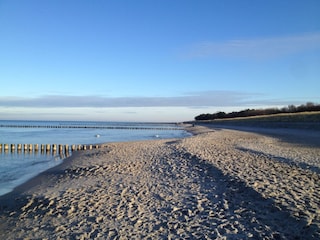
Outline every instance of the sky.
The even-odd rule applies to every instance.
[[[320,103],[320,0],[271,0],[265,1],[239,0],[108,0],[0,0],[0,119],[45,120],[143,121],[160,122],[174,122],[187,121],[202,113],[229,112],[253,108],[283,107],[290,105],[299,105],[308,102]]]

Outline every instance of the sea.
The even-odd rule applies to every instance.
[[[10,192],[16,187],[42,172],[59,164],[67,157],[72,155],[71,145],[98,145],[103,143],[158,139],[181,138],[192,135],[185,131],[181,125],[173,123],[154,123],[132,122],[104,122],[82,121],[34,121],[0,120],[0,143],[2,147],[0,150],[0,196]],[[23,146],[21,151],[17,149],[17,144],[25,145],[45,144],[70,145],[69,150],[62,152],[52,150],[48,151],[34,150],[24,150]],[[5,144],[9,146],[8,150],[3,149]],[[11,149],[11,144],[15,144],[15,149]]]

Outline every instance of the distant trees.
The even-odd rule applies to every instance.
[[[320,104],[316,104],[311,102],[307,102],[306,104],[303,104],[299,106],[290,105],[286,107],[280,109],[276,108],[260,109],[248,109],[237,112],[226,113],[224,112],[219,112],[211,114],[209,113],[205,114],[201,114],[195,117],[195,120],[199,121],[202,120],[206,120],[223,119],[241,117],[248,117],[252,116],[269,115],[283,113],[290,113],[305,112],[316,111],[320,111]]]

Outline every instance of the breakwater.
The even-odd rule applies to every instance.
[[[2,128],[59,128],[57,129],[65,128],[78,129],[76,128],[82,129],[86,128],[87,129],[117,129],[122,130],[120,129],[127,130],[181,130],[181,128],[179,127],[150,127],[130,126],[102,126],[74,125],[18,125],[4,124],[0,124],[1,129]]]
[[[0,153],[4,152],[5,153],[27,153],[36,152],[47,153],[52,153],[54,154],[58,152],[59,154],[63,153],[63,154],[67,155],[71,152],[79,150],[90,150],[95,148],[99,148],[99,145],[79,145],[81,144],[76,145],[74,144],[69,146],[68,144],[15,144],[4,144],[0,143]]]

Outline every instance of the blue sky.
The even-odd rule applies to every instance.
[[[320,1],[316,0],[299,1],[293,0],[288,1],[218,0],[160,0],[110,1],[94,0],[90,1],[70,0],[34,1],[0,0],[0,119],[100,120],[105,121],[177,121],[192,120],[196,115],[221,111],[229,112],[250,108],[281,107],[291,104],[302,104],[309,101],[320,103]]]

